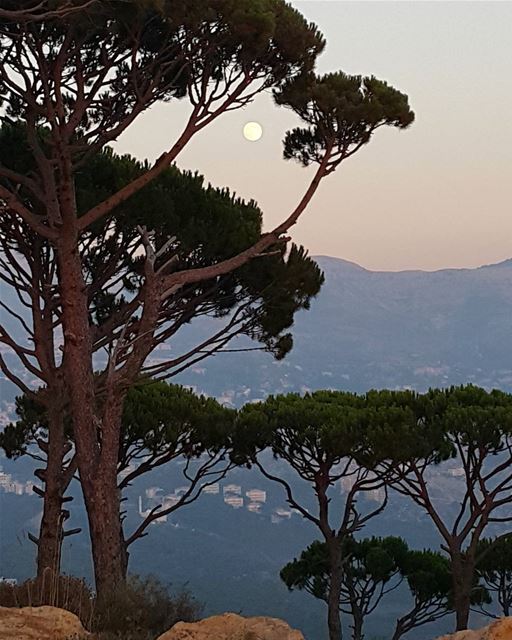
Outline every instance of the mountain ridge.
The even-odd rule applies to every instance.
[[[312,259],[320,263],[325,262],[343,265],[348,267],[352,267],[356,270],[363,271],[370,273],[387,273],[391,274],[410,273],[419,273],[432,274],[442,272],[456,271],[461,272],[470,271],[474,271],[491,268],[512,268],[512,257],[495,263],[489,263],[480,265],[476,267],[444,267],[430,270],[417,268],[390,270],[392,269],[371,269],[356,262],[348,260],[344,258],[322,254],[311,255]]]
[[[271,393],[301,392],[321,388],[336,388],[359,392],[374,388],[414,388],[421,391],[433,386],[471,383],[512,392],[512,259],[474,268],[435,270],[373,271],[345,259],[328,256],[313,256],[325,274],[325,284],[308,311],[297,314],[293,327],[294,348],[282,362],[276,362],[267,354],[254,354],[249,358],[239,359],[236,355],[222,354],[181,375],[178,381],[235,405],[264,398]],[[198,323],[191,329],[190,344],[196,337],[196,330],[206,329],[207,324]]]
[[[249,355],[226,353],[209,358],[171,379],[234,406],[262,399],[272,394],[330,388],[361,392],[374,388],[413,388],[421,391],[433,386],[472,383],[485,387],[512,390],[512,259],[474,268],[425,270],[374,271],[342,258],[327,256],[313,256],[325,274],[325,283],[309,310],[298,313],[291,329],[295,346],[283,361],[275,361],[269,353],[254,352]],[[200,318],[184,328],[172,343],[163,347],[178,355],[198,344],[221,327],[222,319]],[[6,405],[11,403],[17,393],[12,384],[0,379],[0,409],[6,422]],[[247,337],[231,343],[230,348],[249,346]],[[17,308],[17,300],[2,296],[5,302]]]

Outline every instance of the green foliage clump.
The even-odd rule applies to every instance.
[[[492,599],[498,606],[499,613],[509,617],[512,613],[512,533],[495,539],[485,538],[479,541],[477,552],[477,574],[485,585],[490,598],[483,604],[490,604]],[[488,615],[494,615],[485,610],[481,604],[482,611]]]
[[[382,126],[390,126],[405,130],[414,120],[414,114],[409,105],[407,96],[375,77],[350,76],[340,71],[319,76],[309,73],[292,80],[274,92],[276,103],[290,107],[298,114],[306,126],[293,129],[287,133],[284,142],[284,158],[296,160],[305,166],[315,163],[321,164],[327,149],[331,155],[327,168],[332,171],[344,160],[352,155],[369,142],[374,132]]]
[[[384,585],[399,573],[403,573],[411,554],[415,553],[408,550],[407,545],[403,539],[391,536],[384,538],[374,537],[357,540],[352,537],[347,537],[343,542],[343,574],[344,588],[343,599],[340,603],[340,609],[345,603],[346,596],[350,589],[355,593],[355,583],[380,584]],[[329,552],[326,543],[319,541],[315,541],[302,552],[299,558],[289,563],[282,569],[280,574],[281,578],[290,590],[296,589],[305,590],[315,597],[327,601],[328,597],[330,574]],[[370,591],[366,589],[365,597],[369,595]]]
[[[147,453],[155,454],[165,450],[174,451],[182,447],[182,452],[189,457],[199,456],[206,451],[219,451],[229,443],[235,411],[219,404],[215,399],[197,395],[192,391],[181,386],[141,379],[140,383],[129,390],[123,410],[122,453],[127,455],[130,448],[136,445],[144,448]]]
[[[352,627],[354,640],[362,640],[365,619],[374,612],[386,595],[406,581],[413,601],[412,607],[396,620],[392,639],[397,640],[415,628],[444,617],[451,611],[451,581],[450,564],[447,558],[436,552],[411,550],[403,539],[396,537],[374,537],[357,540],[350,536],[342,541],[343,554],[342,584],[338,606],[339,610],[349,615],[353,623]],[[281,571],[280,577],[290,590],[303,590],[328,603],[331,586],[332,572],[327,543],[315,541],[301,553],[300,557],[287,564]]]

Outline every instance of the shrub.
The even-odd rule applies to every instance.
[[[198,619],[203,608],[188,591],[182,590],[172,596],[166,587],[155,577],[140,578],[136,576],[131,576],[124,587],[112,593],[101,601],[96,601],[89,587],[84,580],[69,576],[61,576],[56,579],[30,579],[19,585],[0,584],[0,606],[11,607],[41,606],[46,605],[58,607],[69,611],[77,615],[86,629],[93,631],[97,640],[152,640],[171,628],[178,621],[190,622]]]
[[[166,587],[159,580],[152,576],[142,579],[136,576],[131,576],[128,580],[126,586],[109,595],[100,602],[96,602],[92,623],[92,631],[98,633],[101,640],[152,640],[171,628],[178,621],[192,621],[197,620],[203,608],[188,591],[183,590],[175,595],[171,595]]]

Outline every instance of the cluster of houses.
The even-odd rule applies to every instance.
[[[253,513],[261,513],[264,505],[267,500],[267,492],[258,488],[253,488],[244,492],[241,485],[229,484],[222,485],[218,482],[207,485],[203,488],[202,493],[211,496],[221,496],[224,504],[234,509],[240,509],[244,508]],[[162,509],[167,509],[179,503],[190,489],[186,486],[176,488],[171,494],[163,494],[163,490],[157,487],[146,488],[144,499],[139,495],[139,517],[145,518],[157,504],[162,505]],[[279,507],[272,510],[270,516],[272,524],[276,524],[292,517],[293,510]],[[165,515],[154,521],[155,524],[167,522],[169,516]]]

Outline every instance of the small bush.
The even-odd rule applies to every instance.
[[[9,607],[34,607],[46,605],[58,607],[69,611],[79,617],[84,627],[90,627],[93,613],[93,594],[84,580],[75,577],[62,575],[54,577],[47,573],[44,577],[31,579],[17,585],[11,585],[0,582],[0,606]]]
[[[109,595],[96,603],[92,621],[92,631],[96,633],[101,640],[152,640],[171,628],[178,621],[192,621],[197,620],[202,610],[202,606],[186,591],[182,591],[175,595],[171,595],[166,587],[154,577],[148,577],[144,579],[133,576],[128,579],[126,586]]]
[[[45,605],[58,607],[69,611],[77,615],[86,629],[94,632],[94,637],[100,640],[153,640],[173,626],[178,621],[190,622],[198,619],[202,611],[202,607],[187,590],[182,590],[173,596],[157,578],[151,577],[143,579],[133,576],[129,578],[125,587],[119,589],[101,601],[97,601],[85,581],[71,576],[60,576],[56,579],[30,579],[19,585],[10,585],[0,582],[0,606],[9,607],[33,607]]]

